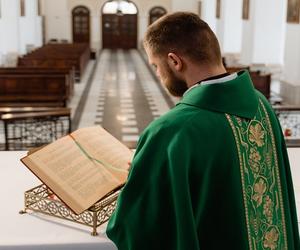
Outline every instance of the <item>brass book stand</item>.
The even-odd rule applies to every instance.
[[[25,192],[25,199],[24,210],[20,210],[20,214],[23,214],[30,210],[31,211],[42,213],[48,215],[70,221],[91,227],[92,227],[91,235],[94,236],[98,235],[97,231],[97,227],[109,220],[116,206],[116,201],[118,196],[120,192],[120,189],[113,191],[107,195],[88,209],[81,213],[82,214],[77,215],[64,204],[60,199],[55,196],[51,190],[47,188],[44,183]]]

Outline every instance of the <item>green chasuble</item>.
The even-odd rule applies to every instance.
[[[188,91],[174,108],[148,126],[142,134],[138,144],[127,183],[118,199],[118,205],[108,224],[107,234],[120,250],[158,250],[218,250],[222,249],[239,250],[251,249],[256,250],[300,250],[300,245],[293,187],[286,148],[280,125],[272,109],[264,96],[254,89],[248,71],[241,71],[235,79],[223,83],[200,85]]]

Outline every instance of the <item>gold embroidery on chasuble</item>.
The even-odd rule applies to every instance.
[[[249,244],[249,249],[260,250],[287,250],[287,242],[285,222],[278,162],[277,161],[277,155],[274,137],[268,114],[261,100],[258,111],[252,120],[243,119],[235,116],[226,114],[226,117],[233,131],[238,151],[240,166],[242,188],[245,211],[246,222]]]

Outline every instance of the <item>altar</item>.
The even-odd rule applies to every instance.
[[[63,250],[67,249],[72,250],[116,250],[115,245],[106,237],[105,233],[106,223],[98,228],[99,236],[91,236],[91,228],[86,226],[41,214],[36,213],[22,214],[18,212],[24,208],[24,192],[41,183],[34,174],[33,174],[20,162],[20,158],[26,155],[26,151],[0,151],[0,195],[1,199],[0,228],[0,250],[12,249],[33,250],[38,249],[49,250],[56,249]]]
[[[50,250],[58,249],[61,250],[67,249],[72,250],[116,250],[115,245],[105,236],[106,223],[98,228],[99,236],[90,236],[91,229],[89,227],[36,213],[31,213],[22,215],[18,212],[24,208],[24,191],[40,184],[40,181],[20,162],[20,158],[26,155],[26,151],[0,151],[0,195],[1,199],[0,228],[0,250],[15,249],[33,250],[37,249]],[[298,217],[299,229],[300,227],[300,148],[289,148],[288,150],[296,197],[296,202]]]

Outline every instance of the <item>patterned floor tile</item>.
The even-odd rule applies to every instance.
[[[135,148],[139,135],[152,120],[159,115],[167,112],[169,108],[159,90],[155,81],[152,77],[146,66],[142,60],[139,53],[134,50],[130,51],[117,50],[113,51],[107,50],[103,50],[99,59],[95,72],[94,78],[90,90],[90,95],[85,105],[80,122],[79,127],[86,126],[101,125],[117,138],[125,143],[128,147]]]

